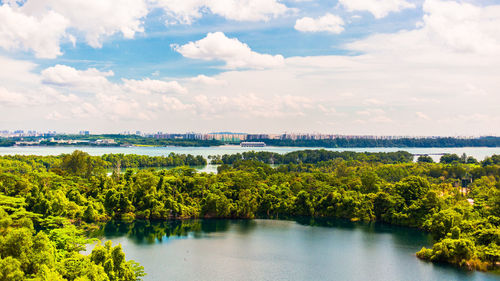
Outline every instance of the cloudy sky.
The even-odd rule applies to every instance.
[[[85,129],[96,133],[125,131],[202,132],[222,131],[279,133],[288,132],[395,135],[500,135],[500,0],[329,0],[72,0],[0,0],[0,130],[26,129],[77,132]]]

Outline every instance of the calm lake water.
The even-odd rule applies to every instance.
[[[421,261],[415,257],[415,253],[423,246],[429,246],[433,244],[430,235],[414,229],[375,223],[367,224],[336,220],[315,220],[294,221],[272,220],[188,220],[184,221],[156,222],[138,221],[133,223],[115,222],[108,223],[95,235],[104,240],[110,239],[115,243],[121,243],[128,258],[140,262],[148,274],[143,280],[321,280],[453,280],[499,280],[500,276],[487,273],[467,271],[447,265],[438,265]]]
[[[77,149],[96,156],[100,155],[113,153],[134,154],[154,156],[168,155],[170,153],[200,155],[206,158],[210,155],[214,155],[233,154],[248,151],[264,151],[280,153],[285,153],[299,150],[312,149],[323,149],[321,148],[293,147],[272,147],[272,146],[261,148],[256,147],[252,148],[236,146],[202,147],[111,147],[65,146],[50,147],[46,146],[39,146],[21,147],[0,147],[0,155],[12,155],[16,154],[23,155],[58,155],[64,153],[70,153]],[[378,147],[376,148],[323,148],[332,151],[378,152],[408,151],[413,154],[430,154],[435,161],[439,161],[440,155],[433,155],[431,154],[450,153],[454,153],[460,155],[464,153],[477,159],[482,160],[486,157],[495,154],[500,154],[500,147],[471,147],[449,148],[384,148]]]

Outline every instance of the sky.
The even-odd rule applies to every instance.
[[[500,0],[330,0],[45,0],[0,0],[0,130],[47,130],[72,133],[87,129],[94,133],[114,133],[129,131],[181,133],[227,131],[253,133],[311,133],[415,136],[500,135]]]

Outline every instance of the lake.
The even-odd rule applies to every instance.
[[[130,223],[111,221],[94,234],[103,240],[111,239],[115,243],[121,243],[128,258],[135,260],[143,265],[148,274],[143,280],[382,280],[386,281],[419,280],[500,280],[499,276],[494,274],[468,271],[451,266],[428,263],[415,258],[415,253],[423,246],[432,246],[432,240],[430,235],[419,230],[376,223],[357,223],[341,220],[313,220],[308,219],[301,221],[267,220],[196,220],[155,222],[141,221]]]
[[[285,153],[299,150],[312,149],[322,149],[322,148],[292,147],[276,147],[270,146],[261,148],[257,147],[243,147],[232,145],[227,146],[209,147],[101,147],[79,146],[28,146],[0,147],[0,155],[12,155],[16,154],[23,155],[58,155],[64,153],[70,153],[75,150],[80,150],[96,156],[113,153],[134,154],[154,156],[168,155],[170,153],[200,155],[206,158],[210,155],[217,155],[241,153],[247,151],[264,151],[280,153]],[[500,154],[500,147],[471,147],[449,148],[402,148],[392,147],[388,148],[379,147],[375,148],[323,148],[331,151],[379,152],[384,152],[407,151],[413,154],[429,154],[435,161],[439,161],[440,155],[433,155],[431,154],[450,153],[454,153],[460,155],[464,153],[475,158],[480,161],[486,157],[495,154]]]

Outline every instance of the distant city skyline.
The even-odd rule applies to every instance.
[[[47,137],[71,135],[90,136],[96,136],[109,134],[120,135],[134,135],[150,137],[171,138],[188,136],[193,138],[202,139],[217,139],[212,136],[223,135],[243,136],[241,140],[252,139],[271,139],[288,138],[293,139],[300,138],[305,139],[309,138],[314,139],[352,138],[365,138],[386,139],[409,138],[440,138],[445,137],[464,138],[497,137],[499,136],[494,134],[488,135],[375,135],[362,134],[356,135],[328,133],[306,132],[278,132],[273,133],[255,132],[251,133],[245,132],[232,132],[228,131],[214,132],[179,132],[157,131],[152,132],[144,131],[100,132],[94,132],[87,130],[81,130],[77,132],[59,132],[50,130],[46,131],[28,130],[16,129],[18,130],[0,130],[0,137],[27,137],[31,136],[40,137]]]
[[[309,1],[289,0],[166,1],[158,0],[98,0],[76,1],[46,0],[0,0],[0,130],[25,130],[66,132],[117,133],[127,131],[184,133],[189,131],[206,133],[223,131],[272,134],[293,133],[394,136],[499,136],[500,129],[500,2],[492,0],[328,0]]]

